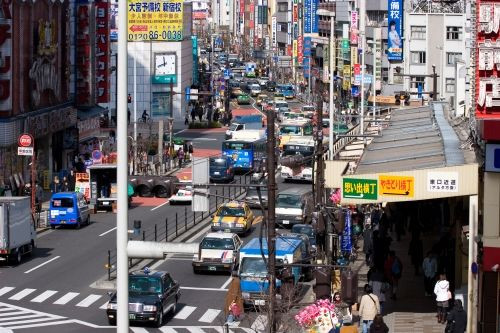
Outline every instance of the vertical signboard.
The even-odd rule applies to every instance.
[[[183,0],[162,0],[155,2],[144,2],[137,0],[128,0],[128,41],[179,41],[183,39]]]
[[[350,36],[351,44],[357,44],[358,42],[358,12],[355,10],[354,9],[351,13]]]
[[[199,80],[198,61],[198,37],[196,36],[191,36],[192,44],[193,67],[193,84],[197,85],[199,84]]]
[[[309,78],[310,74],[310,57],[305,57],[303,60],[303,73],[304,78]]]
[[[12,52],[12,17],[11,13],[12,5],[12,1],[2,1],[2,9],[3,15],[0,19],[2,29],[0,31],[0,60],[1,64],[0,77],[0,111],[8,111],[12,109],[12,100],[11,96],[12,76],[11,60]]]
[[[312,29],[311,4],[313,0],[304,0],[304,11],[303,9],[304,17],[304,33],[311,33],[312,31]]]
[[[296,58],[297,56],[298,49],[297,44],[297,40],[293,40],[292,51],[293,49],[292,53],[293,51],[293,57]]]
[[[110,52],[109,35],[109,3],[106,1],[100,1],[95,4],[96,12],[95,11],[96,19],[96,52],[95,56],[96,64],[95,63],[96,73],[95,81],[96,87],[96,103],[109,103],[109,56]]]
[[[388,40],[387,45],[388,51],[387,56],[389,61],[402,61],[403,57],[403,48],[401,36],[402,36],[403,8],[403,0],[388,0]]]
[[[310,57],[311,55],[311,51],[312,41],[311,37],[304,37],[303,40],[303,55],[306,57]]]
[[[276,16],[273,16],[272,19],[272,45],[274,49],[277,45],[277,20]]]
[[[303,62],[303,37],[300,35],[299,34],[297,41],[297,60],[299,64],[302,64]]]
[[[312,18],[311,19],[312,33],[318,33],[318,25],[319,19],[317,13],[319,0],[311,0],[311,14]]]
[[[92,98],[93,85],[91,82],[91,72],[92,68],[91,63],[93,48],[91,45],[90,24],[91,18],[91,9],[89,3],[85,0],[81,0],[77,3],[76,14],[76,84],[77,88],[76,101],[76,105],[85,107],[94,105]]]
[[[110,3],[110,9],[109,7],[110,15],[109,19],[110,21],[110,42],[117,42],[118,40],[118,27],[117,29],[118,23],[118,5],[117,1],[113,1],[115,2]]]

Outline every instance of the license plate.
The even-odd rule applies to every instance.
[[[288,224],[291,222],[288,220],[283,220],[283,224]]]
[[[129,314],[129,319],[131,320],[135,320],[136,318],[135,314]]]
[[[60,220],[60,222],[59,220],[60,224],[64,224],[67,222],[64,220]]]
[[[105,205],[109,205],[109,202],[107,201],[103,201],[102,204]]]
[[[208,269],[210,271],[216,271],[216,267],[214,266],[209,266]]]
[[[258,305],[261,306],[265,305],[265,300],[254,300],[254,305]]]
[[[220,175],[220,172],[214,172],[214,175]]]
[[[228,233],[232,230],[228,229],[224,229],[225,230],[223,231]]]

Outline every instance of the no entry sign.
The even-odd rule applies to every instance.
[[[32,156],[33,154],[33,150],[34,140],[31,134],[23,133],[18,138],[18,155],[25,156]]]

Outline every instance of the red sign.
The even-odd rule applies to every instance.
[[[95,57],[96,61],[96,103],[105,103],[109,102],[109,54],[110,52],[109,35],[110,28],[109,23],[109,2],[98,2],[95,4],[96,8],[96,53]]]
[[[1,0],[2,20],[0,24],[0,101],[0,111],[7,111],[12,109],[11,89],[12,73],[11,65],[12,43],[12,34],[11,25],[12,17],[11,12],[12,4],[12,0]]]
[[[23,133],[18,138],[18,146],[23,147],[32,147],[34,142],[33,138],[31,134]]]
[[[76,53],[76,73],[77,89],[76,102],[77,106],[91,106],[94,104],[91,100],[92,94],[91,86],[93,86],[90,81],[91,75],[91,52],[90,33],[90,28],[89,23],[90,17],[89,13],[90,9],[88,4],[77,4],[77,30]]]
[[[287,54],[288,56],[292,56],[292,45],[288,45],[287,48]]]
[[[293,23],[298,22],[298,6],[299,5],[295,4],[293,6]]]
[[[360,73],[360,64],[355,64],[354,63],[353,68],[354,75],[359,75]]]
[[[299,64],[302,64],[303,62],[303,36],[301,35],[299,35],[297,41],[297,59]]]
[[[244,0],[240,0],[240,13],[243,14],[245,13],[245,2]]]

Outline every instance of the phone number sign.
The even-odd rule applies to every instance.
[[[168,0],[145,2],[147,1],[128,0],[128,41],[179,41],[183,39],[183,0]]]

